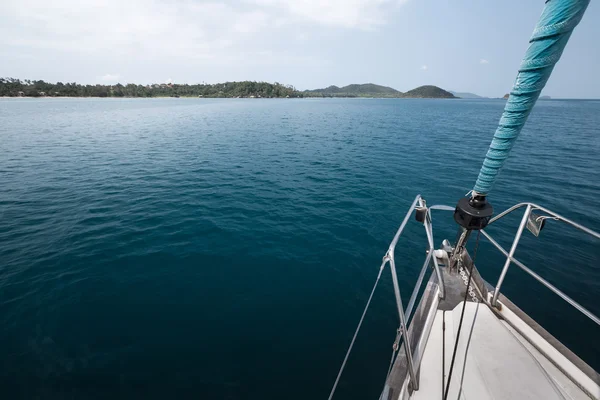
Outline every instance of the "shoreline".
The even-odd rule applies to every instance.
[[[279,97],[268,98],[266,97],[261,98],[239,97],[209,97],[187,96],[181,96],[177,97],[169,96],[154,96],[150,97],[134,96],[121,96],[123,97],[109,96],[104,97],[102,96],[0,96],[0,99],[245,99],[260,100],[265,99],[269,100],[276,99],[300,99],[304,97],[289,97],[291,98]]]
[[[327,96],[323,97],[315,96],[293,97],[263,97],[259,98],[253,97],[211,97],[181,96],[178,97],[168,96],[136,97],[123,96],[123,97],[77,96],[0,96],[0,99],[200,99],[215,99],[238,100],[244,99],[247,100],[274,100],[281,99],[285,100],[302,99],[386,99],[390,100],[397,99],[426,99],[433,100],[431,99],[451,100],[462,99],[457,97],[453,98],[437,97],[382,97],[336,96]]]
[[[143,99],[147,100],[154,99],[199,99],[197,100],[210,99],[237,100],[274,100],[281,99],[285,100],[302,99],[366,99],[389,100],[412,100],[416,99],[429,100],[500,100],[507,101],[503,98],[485,98],[477,99],[454,97],[456,98],[447,98],[441,97],[437,98],[417,97],[344,97],[340,96],[336,97],[314,97],[310,96],[300,97],[275,97],[271,98],[265,97],[258,98],[242,97],[208,97],[186,96],[181,96],[177,97],[167,96],[137,97],[131,97],[125,96],[121,97],[79,96],[39,96],[35,97],[31,96],[0,96],[0,99],[105,99],[109,100],[128,99]],[[553,98],[551,99],[542,99],[541,101],[567,100],[588,101],[598,101],[600,98]]]

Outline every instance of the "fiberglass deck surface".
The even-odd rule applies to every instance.
[[[511,399],[590,399],[587,395],[513,329],[496,317],[485,304],[467,302],[466,308],[449,391],[448,399],[475,399],[479,400],[492,399],[496,400]],[[436,314],[423,357],[420,370],[419,390],[414,392],[410,399],[442,399],[442,380],[447,381],[462,305],[458,304],[453,310],[447,311],[438,310]],[[442,369],[442,359],[445,353],[445,367]]]

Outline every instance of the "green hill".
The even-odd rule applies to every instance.
[[[353,84],[342,87],[332,86],[322,89],[308,90],[303,92],[305,97],[366,97],[389,98],[456,98],[453,94],[438,87],[429,85],[419,87],[404,93],[389,87],[369,83],[367,84]]]
[[[453,94],[440,88],[436,86],[430,85],[425,85],[411,90],[405,93],[402,97],[409,98],[457,98]]]
[[[370,83],[366,84],[354,84],[348,85],[340,89],[346,92],[354,93],[367,94],[375,94],[396,95],[402,93],[392,88],[375,84]]]
[[[402,93],[392,88],[370,83],[365,84],[351,84],[340,88],[340,87],[333,85],[323,89],[308,90],[304,92],[307,95],[313,97],[401,97]]]

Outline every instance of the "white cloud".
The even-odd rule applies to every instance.
[[[100,80],[106,82],[118,82],[121,77],[119,74],[112,74],[108,73],[110,74],[106,74],[100,77]]]
[[[253,11],[245,14],[244,19],[239,19],[233,26],[234,31],[241,33],[251,33],[259,31],[267,25],[269,18],[268,14],[262,11]]]
[[[158,0],[0,0],[0,54],[10,62],[10,71],[23,71],[24,59],[32,59],[28,64],[30,71],[50,54],[54,62],[54,76],[72,76],[75,69],[81,80],[82,71],[90,71],[88,79],[109,82],[123,78],[114,73],[103,74],[107,71],[117,71],[137,81],[138,71],[145,70],[145,74],[158,77],[173,74],[175,69],[192,71],[199,75],[206,71],[238,65],[263,65],[268,58],[271,66],[311,66],[328,62],[325,56],[307,46],[300,50],[291,49],[290,43],[314,41],[321,35],[318,29],[343,29],[372,30],[391,21],[392,11],[408,0],[184,0],[169,2]],[[272,53],[263,59],[257,55],[266,49]],[[44,72],[51,75],[48,67]]]
[[[420,70],[428,70],[428,66],[426,65],[422,65],[420,68]]]
[[[299,32],[301,33],[297,33],[295,37],[297,41],[307,41],[305,40],[309,39],[310,35],[304,32]]]
[[[489,61],[485,59],[480,59],[480,64],[489,64]]]
[[[300,25],[313,24],[363,29],[372,29],[387,22],[390,11],[407,0],[227,0],[220,2],[162,2],[158,0],[64,0],[1,0],[0,5],[0,44],[23,47],[44,48],[61,51],[94,52],[101,51],[116,52],[129,57],[140,55],[176,55],[183,52],[194,53],[201,59],[233,45],[243,42],[247,34],[281,28],[294,24]]]
[[[77,53],[102,53],[131,58],[142,57],[146,58],[176,56],[186,52],[201,57],[227,47],[230,43],[231,30],[218,30],[219,25],[230,27],[247,18],[246,13],[234,11],[226,5],[205,3],[201,4],[183,3],[173,6],[154,0],[147,1],[139,0],[91,0],[84,2],[76,0],[5,0],[0,5],[0,44],[37,49],[46,49]]]
[[[372,29],[377,26],[385,24],[388,20],[390,10],[407,1],[408,0],[245,0],[246,2],[264,7],[266,9],[278,10],[294,17],[319,23],[323,25],[338,26],[349,28]]]

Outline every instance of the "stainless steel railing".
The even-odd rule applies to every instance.
[[[497,221],[503,217],[520,208],[525,207],[525,211],[522,218],[510,249],[508,252],[493,239],[490,234],[483,230],[481,232],[495,247],[507,257],[499,278],[495,287],[490,305],[495,306],[500,293],[501,287],[509,267],[513,263],[567,302],[597,324],[600,325],[600,318],[582,306],[539,275],[534,272],[513,256],[518,245],[523,231],[532,215],[532,211],[541,211],[547,215],[536,216],[536,219],[551,219],[563,222],[576,228],[596,238],[600,239],[600,233],[594,231],[575,222],[534,203],[520,203],[493,217],[488,225]]]
[[[491,303],[485,299],[481,299],[491,306],[496,306],[501,287],[512,262],[535,279],[582,313],[597,324],[600,325],[600,319],[595,315],[549,282],[533,271],[520,261],[515,258],[514,255],[520,240],[523,232],[532,216],[534,211],[539,211],[547,214],[534,217],[538,220],[543,219],[549,219],[563,222],[579,230],[596,238],[600,239],[600,233],[590,229],[567,218],[534,203],[524,202],[511,207],[491,219],[488,226],[516,210],[525,207],[525,211],[522,218],[512,243],[510,250],[506,251],[490,234],[483,230],[481,232],[497,249],[507,257],[493,293]],[[449,210],[455,210],[451,207],[445,206],[436,206],[437,209]]]
[[[400,322],[399,334],[397,338],[403,337],[409,375],[414,390],[418,390],[419,385],[417,372],[421,360],[415,360],[412,354],[407,322],[411,316],[427,269],[432,260],[439,285],[440,298],[444,298],[445,290],[443,278],[437,258],[433,256],[434,246],[431,210],[454,211],[454,207],[439,205],[427,207],[425,201],[421,196],[417,195],[395,235],[382,261],[382,268],[389,262],[392,276],[393,285]],[[491,301],[485,298],[481,300],[490,306],[496,306],[501,288],[510,265],[513,263],[600,326],[600,319],[595,315],[518,260],[514,256],[523,232],[532,216],[533,211],[538,211],[546,214],[534,217],[539,221],[543,219],[550,219],[560,221],[572,226],[600,240],[600,233],[594,231],[534,203],[520,203],[499,214],[490,220],[488,226],[516,210],[525,207],[525,210],[509,251],[505,250],[489,233],[484,230],[480,231],[499,251],[507,257],[494,290]],[[394,254],[397,243],[413,211],[420,208],[426,210],[424,223],[429,249],[406,309],[404,309],[399,287]]]
[[[403,337],[407,363],[408,371],[413,390],[417,390],[419,385],[417,372],[420,364],[421,354],[417,352],[416,361],[412,353],[411,339],[408,334],[408,322],[412,314],[426,272],[432,260],[438,283],[438,289],[436,293],[440,298],[444,298],[445,292],[443,277],[437,260],[434,256],[434,248],[433,231],[430,211],[436,209],[453,210],[446,206],[437,206],[427,207],[424,199],[417,195],[405,216],[382,260],[378,275],[358,325],[348,349],[330,393],[329,400],[333,398],[338,384],[369,306],[378,283],[385,267],[389,262],[391,272],[395,297],[400,321],[400,325],[393,348],[388,377],[393,367],[396,355],[399,349],[399,341]],[[409,301],[405,311],[400,291],[396,269],[395,254],[395,248],[414,210],[418,209],[427,234],[428,249],[427,254]]]
[[[397,231],[383,259],[383,266],[389,262],[397,307],[400,320],[399,335],[396,340],[397,341],[403,336],[409,375],[414,390],[418,390],[419,385],[417,371],[419,367],[420,360],[415,361],[411,349],[412,349],[408,332],[408,323],[417,300],[418,294],[428,267],[433,259],[434,271],[438,280],[440,297],[445,298],[445,291],[443,277],[437,260],[433,255],[435,250],[434,245],[432,221],[430,211],[436,209],[447,210],[452,208],[445,206],[435,206],[427,207],[424,199],[419,195],[417,195]],[[424,219],[424,225],[427,237],[428,245],[428,251],[405,312],[402,300],[396,270],[395,253],[395,249],[401,235],[406,225],[414,210],[418,208],[424,210],[425,214]]]

